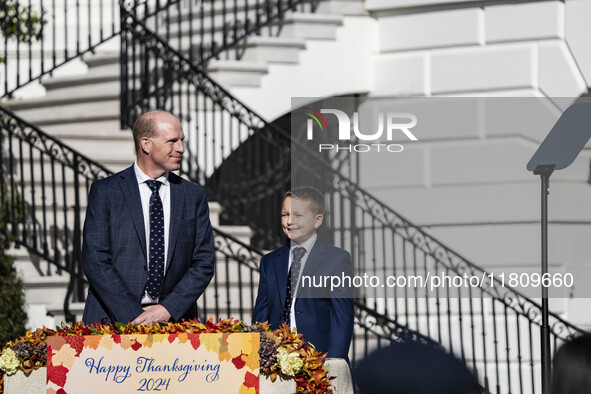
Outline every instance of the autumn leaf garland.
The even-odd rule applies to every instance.
[[[251,326],[245,326],[242,321],[231,319],[221,319],[215,324],[211,318],[203,323],[196,319],[174,323],[155,323],[145,326],[136,326],[120,323],[113,325],[74,323],[69,325],[64,323],[54,331],[44,327],[33,331],[29,331],[22,337],[5,345],[0,356],[0,394],[3,393],[4,373],[13,374],[19,369],[27,373],[47,365],[47,345],[45,341],[48,336],[61,336],[75,348],[79,341],[76,337],[94,335],[157,334],[168,334],[191,333],[189,334],[256,332],[260,332],[260,346],[259,350],[260,370],[274,382],[279,374],[295,380],[298,392],[321,393],[329,393],[333,377],[329,377],[324,365],[327,355],[317,351],[313,345],[304,341],[302,335],[284,325],[279,330],[271,331],[267,323],[255,323]]]

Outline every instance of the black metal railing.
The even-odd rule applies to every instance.
[[[215,319],[230,316],[247,322],[251,322],[251,313],[255,303],[258,286],[259,261],[263,255],[261,251],[218,229],[214,229],[215,241],[217,255],[216,264],[216,273],[212,282],[198,302],[199,318],[203,321],[211,317]],[[435,344],[433,340],[396,322],[388,317],[369,308],[361,302],[355,300],[355,333],[351,346],[351,361],[354,365],[376,349],[388,346],[393,342],[402,339],[420,341],[424,343]]]
[[[60,2],[53,0],[6,0],[3,4],[10,4],[10,11],[5,8],[0,25],[2,30],[0,40],[0,55],[4,60],[4,64],[0,64],[3,70],[0,74],[0,97],[10,96],[18,89],[50,73],[70,61],[96,49],[101,44],[119,34],[119,6],[117,0],[96,1],[92,0],[71,0]],[[15,30],[14,26],[19,23],[15,18],[15,14],[20,16],[20,28]]]
[[[252,247],[233,236],[217,228],[214,228],[216,255],[216,264],[214,278],[204,293],[197,301],[199,319],[205,322],[211,315],[215,319],[231,317],[248,322],[251,322],[251,313],[255,303],[258,284],[258,265],[262,252]]]
[[[125,58],[132,66],[129,79],[144,78],[142,100],[128,102],[133,104],[128,110],[132,119],[141,111],[153,108],[163,108],[175,113],[181,120],[187,133],[187,146],[181,172],[194,180],[209,186],[210,197],[220,202],[228,212],[246,217],[245,225],[253,222],[246,216],[280,213],[270,199],[280,200],[273,188],[283,189],[292,180],[324,186],[330,211],[328,222],[329,236],[336,245],[351,251],[358,274],[373,272],[382,277],[404,275],[424,276],[428,272],[457,277],[466,274],[485,279],[482,287],[471,289],[439,288],[430,293],[422,289],[396,288],[380,293],[369,288],[362,291],[359,302],[368,309],[403,326],[433,338],[467,362],[487,391],[495,392],[539,392],[539,355],[537,351],[542,310],[539,305],[513,289],[494,287],[488,278],[495,278],[438,241],[382,203],[296,141],[292,141],[288,133],[263,119],[214,82],[188,59],[143,25],[132,14],[122,13],[122,35],[127,55],[136,50],[139,55]],[[551,318],[552,342],[553,347],[582,331],[553,314]],[[274,223],[252,230],[276,234]],[[235,155],[232,168],[224,169],[227,158]],[[257,199],[262,199],[263,204],[257,205]]]
[[[8,210],[7,220],[2,231],[11,234],[18,246],[23,246],[42,258],[47,262],[36,267],[40,276],[69,275],[68,287],[64,305],[66,320],[75,320],[69,308],[70,300],[83,301],[85,296],[84,277],[80,263],[83,214],[85,209],[89,187],[92,181],[109,174],[108,170],[30,124],[5,108],[0,106],[1,137],[0,144],[1,179],[0,198],[3,208]]]
[[[137,1],[127,4],[127,9],[174,48],[185,55],[193,64],[204,65],[211,59],[237,60],[241,58],[246,47],[248,39],[254,36],[278,36],[282,30],[285,14],[291,11],[313,13],[321,0],[190,0],[183,2],[177,0],[152,3],[143,1]],[[159,7],[158,12],[154,12],[154,7]]]
[[[0,75],[0,97],[11,97],[15,91],[41,78],[74,59],[94,50],[100,45],[119,34],[119,0],[69,0],[62,2],[54,0],[2,0],[0,4],[0,65],[4,71]],[[188,54],[194,62],[202,64],[213,57],[240,58],[247,38],[253,35],[277,35],[281,29],[281,20],[288,11],[302,11],[313,12],[319,0],[189,0],[126,1],[120,0],[134,10],[146,24],[156,29],[180,50]]]

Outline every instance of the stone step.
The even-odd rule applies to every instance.
[[[248,39],[245,52],[241,60],[244,61],[261,62],[276,63],[290,63],[294,64],[298,62],[300,50],[305,49],[306,45],[305,40],[279,37],[258,37],[256,36]]]
[[[28,281],[29,279],[37,277],[61,276],[57,267],[45,260],[33,254],[29,255],[27,251],[26,256],[19,257],[14,263],[15,268],[24,281]],[[20,249],[26,251],[28,250],[22,246]]]
[[[181,35],[189,35],[191,30],[195,35],[202,31],[206,34],[211,34],[213,24],[214,31],[222,31],[226,26],[231,32],[237,18],[241,29],[248,19],[249,26],[253,26],[257,22],[256,6],[265,13],[260,16],[261,21],[267,21],[266,9],[259,0],[240,1],[236,6],[226,4],[224,10],[224,2],[213,2],[214,8],[208,7],[202,12],[197,6],[192,9],[188,6],[181,8],[180,15],[178,7],[172,7],[167,17],[170,28],[170,37],[179,36],[179,22]],[[338,24],[338,19],[342,20],[342,14],[336,6],[329,6],[325,0],[314,14],[310,12],[310,6],[306,5],[303,11],[301,5],[295,10],[288,10],[282,19],[279,19],[270,24],[282,26],[299,20],[300,15],[315,16],[304,20],[314,19],[318,26],[325,24]],[[264,34],[268,26],[263,26],[260,33]],[[341,2],[346,3],[360,2],[354,0]],[[155,28],[153,19],[150,24]],[[272,11],[276,14],[276,7]],[[357,4],[356,9],[361,8]]]
[[[305,13],[297,12],[286,15],[283,25],[281,35],[285,37],[316,40],[334,40],[336,37],[336,28],[343,24],[343,19],[341,15],[327,14]]]
[[[120,51],[118,50],[114,51],[103,51],[92,54],[88,54],[83,56],[84,62],[88,65],[90,73],[102,71],[102,67],[115,65],[119,67],[120,65]],[[111,67],[109,67],[109,71],[112,71]]]
[[[119,56],[112,58],[118,62],[102,65],[98,67],[89,68],[86,73],[82,74],[61,76],[48,79],[43,82],[44,87],[47,89],[48,93],[55,90],[77,86],[83,84],[94,85],[98,85],[110,82],[118,82],[120,73]]]
[[[35,110],[44,107],[54,107],[75,104],[90,103],[98,101],[119,100],[119,83],[116,81],[100,81],[83,76],[71,77],[72,80],[76,78],[76,84],[72,87],[61,87],[47,90],[46,96],[35,98],[9,100],[6,104],[13,111]]]
[[[263,62],[287,64],[294,64],[298,62],[300,50],[305,49],[306,45],[305,39],[280,36],[258,36],[254,35],[249,37],[225,52],[220,54],[217,60],[234,61],[240,53],[240,61],[251,62]],[[170,46],[180,51],[189,59],[192,51],[193,56],[197,57],[200,51],[199,43],[204,41],[206,48],[210,48],[212,39],[208,38],[196,42],[190,40],[188,35],[184,37],[172,36],[169,42]],[[223,38],[221,34],[214,36],[215,45],[218,47]],[[215,59],[211,59],[209,63],[217,61]]]
[[[357,15],[355,16],[364,15],[369,15],[364,0],[323,0],[320,1],[314,14],[319,14],[346,15]],[[307,12],[308,8],[305,9]]]
[[[266,61],[282,63],[297,63],[300,50],[305,48],[305,40],[334,40],[336,36],[336,29],[343,24],[342,16],[331,14],[313,14],[297,12],[287,14],[284,19],[268,27],[263,27],[257,35],[252,34],[233,47],[245,51],[241,61]],[[211,28],[211,19],[205,18],[202,29],[200,19],[194,20],[192,28],[186,20],[179,25],[177,20],[171,24],[168,42],[170,46],[184,52],[188,52],[190,47],[195,54],[199,53],[199,43],[203,42],[208,51],[214,41],[216,47],[221,47],[224,43],[224,33],[223,20],[221,16],[216,16],[213,32]],[[225,54],[221,54],[220,58],[228,60]],[[228,44],[232,38],[226,38]]]
[[[46,90],[46,95],[36,103],[40,106],[47,105],[48,107],[52,103],[58,103],[62,104],[84,102],[91,102],[95,100],[119,100],[120,94],[120,82],[118,74],[115,79],[109,78],[97,78],[88,76],[80,77],[75,81],[73,77],[70,85],[56,86]]]
[[[65,271],[63,275],[40,276],[23,278],[23,285],[25,292],[25,299],[28,304],[45,304],[49,302],[63,302],[65,297],[69,281],[69,275]]]
[[[126,136],[117,134],[116,139],[94,138],[88,138],[84,136],[76,136],[58,135],[56,138],[62,137],[63,143],[78,151],[84,155],[92,159],[101,163],[126,163],[129,165],[134,162],[136,156],[135,151],[134,144],[130,136]]]
[[[265,2],[261,0],[244,0],[237,2],[225,2],[221,1],[208,3],[207,5],[203,7],[203,20],[211,19],[212,15],[219,17],[223,17],[224,14],[229,14],[233,16],[235,12],[242,13],[246,11],[255,11],[257,5],[264,10],[267,9],[263,6]],[[168,24],[176,23],[179,21],[185,21],[191,19],[191,18],[199,20],[201,14],[199,5],[193,5],[192,9],[189,5],[184,4],[180,4],[180,7],[170,7],[166,16]]]
[[[22,104],[14,102],[10,103],[10,109],[17,113],[21,117],[29,122],[42,128],[48,125],[111,120],[119,120],[119,99],[118,98],[100,98],[91,101],[79,103],[67,103],[63,104],[59,102],[54,103],[50,100],[44,98],[40,99],[31,99]],[[33,102],[38,102],[40,106],[32,106]]]
[[[125,163],[129,165],[135,161],[135,150],[133,141],[128,138],[124,139],[119,135],[113,140],[106,138],[86,138],[85,136],[75,135],[74,136],[62,135],[61,142],[68,147],[67,152],[71,149],[95,161],[102,163]],[[25,149],[21,157],[28,162],[31,156],[29,150]],[[39,164],[39,152],[34,151],[33,156],[36,168]],[[44,154],[44,161],[48,161],[50,157]]]
[[[266,74],[268,71],[267,64],[260,62],[232,61],[220,60],[210,61],[208,68],[208,74],[221,85],[226,87],[243,86],[248,86],[255,87],[260,85],[262,75]]]
[[[121,129],[119,119],[110,119],[108,120],[101,120],[77,123],[56,124],[44,126],[43,131],[59,139],[74,138],[83,138],[92,140],[97,139],[106,139],[114,141],[131,142],[133,139],[130,129]]]
[[[82,75],[65,76],[52,78],[44,81],[43,85],[46,89],[46,94],[44,98],[48,101],[65,102],[91,101],[93,98],[102,99],[112,98],[119,99],[121,86],[120,75],[120,61],[119,54],[107,57],[105,56],[94,56],[86,60],[87,63],[92,64],[89,68],[87,73]],[[142,85],[138,80],[138,86]]]
[[[41,81],[41,88],[45,93],[43,97],[7,100],[6,104],[10,108],[17,109],[24,109],[29,108],[36,109],[47,106],[52,107],[59,104],[77,104],[92,101],[98,98],[103,100],[110,99],[119,100],[119,51],[113,51],[107,52],[100,50],[94,54],[88,54],[84,56],[85,62],[80,59],[76,59],[65,67],[60,68],[50,76],[45,76]]]
[[[208,48],[213,40],[218,47],[224,45],[224,32],[226,35],[226,45],[235,44],[234,41],[244,35],[244,24],[246,20],[244,13],[239,15],[239,26],[236,32],[234,29],[234,20],[229,20],[227,16],[220,14],[210,17],[201,18],[201,14],[193,14],[193,18],[191,19],[188,11],[181,20],[172,19],[166,29],[159,27],[161,34],[166,38],[169,44],[177,49],[180,42],[183,48],[187,48],[190,42],[197,43],[203,42]],[[269,37],[280,35],[284,20],[279,20],[261,27],[258,31],[252,33],[245,38],[247,41],[253,38],[262,36]],[[249,9],[248,28],[250,30],[255,28],[256,16],[253,9]],[[327,15],[328,20],[333,20],[332,15]],[[261,21],[268,18],[264,16]],[[192,36],[192,40],[187,39]],[[288,15],[292,15],[288,11]]]
[[[135,159],[135,155],[133,144],[128,141],[120,141],[112,146],[108,146],[108,141],[101,139],[89,140],[77,137],[71,140],[64,138],[62,142],[69,148],[62,152],[58,145],[52,146],[53,142],[49,141],[47,145],[55,149],[57,158],[61,160],[74,160],[74,154],[71,149],[81,155],[99,163],[108,170],[116,172],[131,165]],[[22,155],[14,158],[13,173],[19,181],[21,177],[21,160],[23,168],[22,174],[26,179],[30,178],[31,166],[30,160],[31,156],[29,148],[24,143]],[[45,153],[45,148],[42,156],[40,151],[35,149],[32,157],[33,161],[33,170],[36,178],[41,176],[41,160],[43,160],[43,170],[47,180],[51,175],[51,156]],[[58,160],[56,158],[56,176],[59,180],[61,176],[61,168]],[[70,177],[73,171],[70,164],[66,164],[66,173]],[[12,143],[18,144],[16,141]],[[68,142],[72,142],[71,146]]]
[[[47,307],[47,314],[55,320],[55,324],[59,326],[63,322],[65,322],[65,318],[63,306],[63,299],[62,303],[52,304]],[[69,305],[70,312],[76,316],[76,320],[81,322],[82,318],[84,309],[85,302],[71,302]]]
[[[41,106],[52,106],[60,104],[77,103],[93,101],[96,99],[100,100],[115,99],[119,99],[120,83],[120,67],[118,64],[119,56],[113,58],[115,62],[111,64],[107,64],[90,68],[83,74],[79,74],[58,76],[44,79],[42,84],[46,92],[45,96],[33,99],[10,100],[6,103],[11,107],[17,109],[35,108]],[[104,60],[99,57],[99,61]]]
[[[57,123],[41,127],[43,131],[57,139],[64,144],[90,159],[99,161],[110,170],[115,172],[128,166],[135,160],[135,153],[130,130],[119,130],[119,119],[78,122],[61,124]],[[27,181],[30,177],[29,160],[30,152],[27,146],[23,151],[22,156],[24,163],[24,174]],[[53,142],[47,141],[42,143],[38,141],[36,145],[45,150],[49,149],[57,153],[58,157],[62,157],[62,153],[57,146],[52,146]],[[33,157],[36,176],[40,176],[41,169],[40,164],[40,150],[34,149]],[[51,175],[50,156],[43,154],[44,170],[46,177]],[[21,164],[15,163],[15,173],[19,174]],[[18,144],[13,152],[18,155]],[[66,153],[70,161],[73,155]],[[13,139],[13,144],[17,144],[18,139]],[[64,152],[69,152],[68,148]],[[55,175],[60,177],[59,173]]]

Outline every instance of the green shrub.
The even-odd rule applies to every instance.
[[[43,25],[47,22],[44,20],[45,10],[36,10],[29,6],[30,2],[14,0],[0,0],[0,20],[1,22],[0,37],[10,39],[14,39],[22,42],[37,41],[41,39],[43,32]],[[0,54],[0,63],[4,63],[6,59]]]
[[[14,258],[6,254],[14,240],[8,228],[7,223],[12,222],[17,222],[20,217],[19,213],[22,208],[18,194],[10,191],[5,177],[6,161],[0,164],[0,175],[1,189],[3,193],[0,200],[0,350],[8,341],[13,340],[21,336],[25,333],[25,325],[27,321],[27,315],[24,309],[25,298],[22,281],[17,275],[14,265]],[[0,136],[0,147],[4,147],[5,137],[3,132]]]
[[[24,292],[22,282],[17,275],[14,265],[14,258],[6,254],[11,244],[11,240],[4,233],[0,233],[0,348],[7,342],[25,334],[25,325],[27,321],[27,315],[24,309]],[[0,216],[4,216],[2,212]]]

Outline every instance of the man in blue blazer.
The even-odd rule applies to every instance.
[[[196,301],[208,285],[214,273],[214,247],[207,200],[204,189],[183,179],[171,172],[179,169],[184,148],[183,143],[184,135],[179,121],[171,114],[161,111],[154,111],[141,115],[133,126],[133,133],[137,158],[132,166],[118,173],[93,183],[90,190],[83,235],[83,266],[90,284],[83,317],[84,323],[103,322],[131,322],[136,325],[162,321],[176,321],[197,317]]]
[[[328,357],[348,359],[348,352],[352,336],[354,314],[351,290],[341,286],[330,289],[330,282],[315,288],[326,277],[353,277],[353,272],[350,254],[344,250],[333,246],[318,238],[316,232],[322,223],[324,208],[324,198],[318,190],[312,187],[305,186],[292,189],[285,194],[282,209],[282,228],[291,243],[264,256],[260,263],[260,278],[257,298],[253,313],[253,321],[263,322],[268,321],[272,329],[277,329],[284,322],[302,334],[305,340],[313,344],[319,351],[328,352]]]

